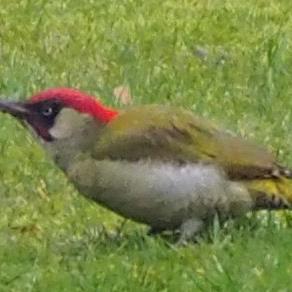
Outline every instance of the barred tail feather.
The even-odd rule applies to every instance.
[[[278,177],[276,178],[272,178],[253,180],[245,182],[250,193],[253,197],[255,204],[255,209],[292,209],[292,179],[285,177]]]

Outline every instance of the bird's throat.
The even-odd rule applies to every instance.
[[[103,125],[94,118],[86,114],[79,113],[71,109],[63,109],[60,113],[53,126],[49,131],[50,135],[53,137],[52,141],[42,141],[42,144],[53,159],[60,168],[65,171],[78,157],[86,155],[91,151],[94,144],[99,138],[100,131]]]

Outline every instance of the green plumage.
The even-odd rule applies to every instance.
[[[96,116],[65,106],[58,114],[45,136],[51,139],[41,140],[43,145],[52,156],[56,163],[66,174],[83,195],[126,217],[147,224],[157,231],[181,228],[181,241],[187,240],[202,229],[206,223],[217,214],[222,218],[239,216],[251,210],[292,208],[292,176],[291,171],[279,165],[273,155],[264,149],[231,134],[202,118],[195,116],[192,112],[178,108],[155,105],[130,108],[107,122],[100,120]],[[7,112],[17,117],[33,121],[37,113],[33,111],[29,112],[23,104],[2,102],[0,106],[0,111]],[[43,134],[44,129],[36,125],[36,133]],[[97,109],[101,111],[105,109],[97,104]],[[48,113],[54,113],[53,109]]]
[[[227,132],[221,129],[209,121],[195,115],[189,111],[172,107],[155,105],[137,107],[128,110],[107,125],[102,132],[93,152],[94,158],[99,160],[103,159],[135,161],[145,158],[156,160],[183,164],[193,162],[213,163],[221,166],[231,180],[243,182],[249,187],[256,200],[258,196],[266,196],[267,204],[273,205],[271,201],[275,196],[286,202],[292,202],[292,183],[290,171],[278,165],[274,156],[265,149]]]

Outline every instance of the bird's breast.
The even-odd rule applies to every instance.
[[[228,213],[237,212],[250,207],[250,196],[243,186],[230,182],[216,166],[203,164],[189,164],[183,165],[142,160],[137,162],[131,162],[120,160],[114,161],[106,160],[98,161],[91,159],[86,159],[72,164],[68,171],[68,175],[75,184],[81,193],[112,210],[126,217],[154,226],[162,228],[179,225],[186,219],[196,217],[205,219],[217,212]],[[231,209],[236,205],[236,210]]]

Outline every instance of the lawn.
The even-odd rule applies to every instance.
[[[180,0],[155,1],[151,0],[90,1],[64,0],[0,0],[0,97],[24,99],[39,90],[53,86],[66,86],[75,87],[100,97],[105,103],[122,107],[112,93],[116,87],[125,86],[131,90],[134,104],[158,103],[180,105],[208,118],[238,134],[264,145],[276,154],[281,163],[292,166],[292,84],[292,3],[288,0],[245,0]],[[182,248],[175,247],[168,240],[146,236],[147,227],[123,219],[80,196],[27,132],[10,117],[0,114],[0,291],[219,291],[292,291],[292,212],[251,215],[237,222],[230,222],[222,228],[215,224],[198,243]]]

